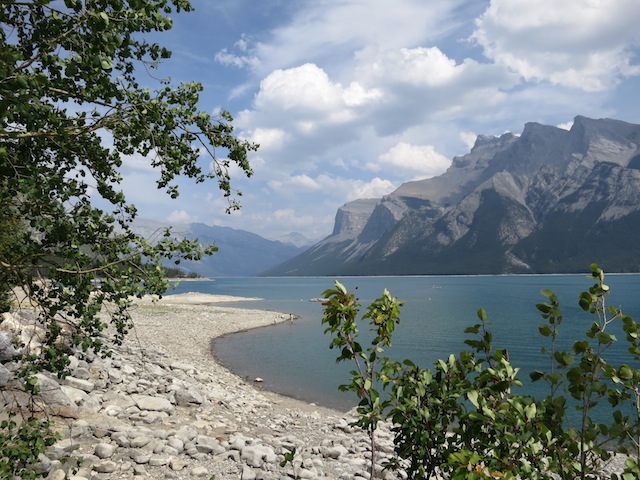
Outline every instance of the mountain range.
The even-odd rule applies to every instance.
[[[269,240],[251,232],[220,226],[212,226],[200,223],[193,223],[181,225],[172,225],[172,233],[174,237],[181,238],[198,239],[200,243],[205,244],[214,243],[219,250],[210,257],[205,257],[198,261],[181,261],[179,267],[187,273],[194,273],[208,277],[254,276],[273,266],[281,263],[305,250],[310,242],[300,234],[290,234],[281,241]],[[152,241],[167,225],[154,221],[137,219],[134,224],[134,229],[136,233]],[[169,267],[177,267],[173,262],[168,261],[164,264]]]
[[[448,170],[438,177],[405,183],[389,195],[376,199],[360,199],[346,204],[337,211],[333,233],[302,253],[266,271],[264,275],[380,275],[447,274],[568,273],[586,271],[593,261],[609,272],[640,272],[640,125],[609,119],[591,119],[577,115],[570,130],[532,122],[525,125],[521,135],[479,136],[469,154],[454,158]]]

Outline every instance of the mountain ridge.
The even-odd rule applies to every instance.
[[[609,119],[593,119],[576,115],[571,131],[528,121],[521,135],[506,133],[498,137],[480,135],[469,153],[453,159],[450,167],[439,177],[405,183],[385,197],[347,203],[338,209],[333,233],[300,255],[264,272],[268,275],[340,275],[562,273],[582,272],[590,262],[597,262],[609,271],[640,271],[640,248],[634,240],[640,232],[640,125]]]
[[[229,227],[207,225],[203,223],[180,224],[170,225],[166,223],[149,220],[136,219],[133,226],[135,232],[152,241],[160,232],[171,225],[173,238],[180,238],[197,239],[203,244],[214,243],[219,250],[211,256],[203,258],[199,261],[182,260],[178,266],[169,260],[164,264],[169,267],[178,267],[188,272],[193,272],[202,276],[211,277],[254,276],[267,269],[281,263],[305,250],[309,246],[299,246],[292,243],[266,239],[254,233]],[[302,242],[302,237],[298,234],[291,237],[292,241]]]

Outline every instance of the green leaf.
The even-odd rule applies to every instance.
[[[588,350],[590,346],[589,342],[585,341],[578,341],[574,343],[573,349],[575,353],[580,354],[584,353]]]
[[[609,334],[605,332],[600,332],[597,336],[599,342],[605,345],[608,345],[615,341],[615,336]]]
[[[547,325],[540,325],[538,329],[539,329],[540,334],[545,337],[547,337],[551,336],[552,332],[551,328]]]
[[[524,410],[525,416],[528,420],[533,420],[531,419],[535,418],[537,412],[537,408],[535,403],[530,403]]]
[[[540,371],[534,371],[529,374],[532,381],[537,381],[542,378],[544,377],[544,373]]]
[[[474,390],[470,390],[472,391],[467,392],[467,397],[470,402],[477,408],[479,408],[478,396],[478,392]]]
[[[629,380],[633,378],[634,376],[634,372],[630,367],[626,365],[623,365],[619,368],[618,373],[618,377],[619,377],[624,380]]]

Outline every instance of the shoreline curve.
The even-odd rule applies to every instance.
[[[242,297],[194,292],[166,295],[159,299],[148,296],[135,300],[130,312],[135,326],[128,336],[146,346],[152,346],[164,351],[171,357],[178,361],[192,364],[208,371],[224,377],[225,383],[233,382],[234,388],[244,392],[251,391],[269,398],[273,404],[285,409],[298,409],[305,412],[317,412],[329,416],[343,416],[345,412],[262,388],[238,375],[216,357],[211,347],[215,339],[231,334],[291,321],[291,314],[250,308],[228,306],[234,302],[262,301],[258,297]]]

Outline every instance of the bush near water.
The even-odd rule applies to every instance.
[[[354,366],[350,382],[340,388],[355,392],[360,399],[356,424],[368,432],[372,449],[371,476],[375,476],[376,426],[383,419],[391,419],[395,436],[395,458],[387,463],[387,469],[404,469],[410,478],[493,479],[497,478],[560,479],[604,478],[610,472],[608,464],[616,454],[627,455],[623,470],[609,474],[612,479],[632,480],[640,477],[640,370],[635,368],[640,360],[640,326],[620,309],[605,305],[609,287],[605,284],[603,271],[593,263],[590,274],[596,283],[579,295],[579,306],[591,316],[584,339],[575,340],[570,351],[557,350],[555,342],[564,320],[558,298],[551,290],[541,290],[546,301],[536,305],[544,321],[538,330],[547,343],[543,350],[549,361],[547,369],[531,372],[531,379],[548,384],[548,395],[541,399],[517,392],[522,385],[518,368],[510,363],[508,351],[494,347],[487,314],[482,308],[478,312],[479,322],[464,331],[472,337],[465,341],[469,349],[437,361],[431,370],[420,367],[409,360],[396,362],[383,355],[384,348],[391,346],[391,337],[400,319],[401,302],[386,291],[368,307],[364,316],[374,334],[371,344],[365,347],[359,343],[357,320],[360,306],[353,294],[337,281],[334,288],[323,292],[326,299],[323,322],[332,338],[330,346],[341,351],[336,361],[351,361]],[[613,322],[622,322],[629,363],[611,364],[606,353],[618,339],[608,331]],[[609,422],[597,423],[591,418],[595,408],[608,403],[610,408]],[[579,422],[574,426],[568,419],[570,408],[579,412]]]

